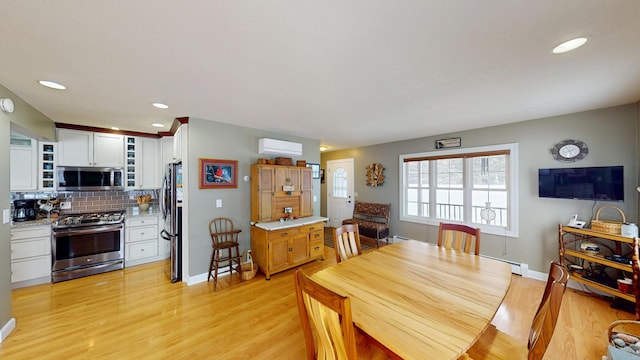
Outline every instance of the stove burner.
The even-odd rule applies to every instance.
[[[125,211],[117,211],[115,212],[80,214],[67,215],[55,221],[51,224],[55,228],[79,227],[82,226],[91,226],[109,224],[115,224],[123,222]]]

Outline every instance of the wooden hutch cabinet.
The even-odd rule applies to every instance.
[[[324,222],[326,218],[313,216],[313,186],[311,169],[306,167],[255,164],[252,168],[251,187],[251,218],[253,225],[251,229],[252,255],[255,262],[268,280],[272,274],[321,258],[324,259]],[[293,220],[279,221],[287,216],[286,209],[288,209]]]
[[[638,298],[640,267],[638,256],[638,238],[624,237],[620,235],[572,227],[560,224],[559,229],[559,254],[560,262],[570,270],[571,279],[577,282],[619,298],[635,303],[636,318],[640,320],[640,302]],[[619,290],[616,283],[616,277],[620,278],[623,274],[634,279],[630,294]],[[586,242],[595,243],[600,247],[601,251],[596,254],[591,254],[581,250],[581,243]],[[583,269],[579,271],[570,265],[578,265]],[[602,275],[607,270],[613,277]],[[592,268],[597,268],[601,273],[596,273]],[[618,256],[624,257],[621,260]]]
[[[255,222],[262,222],[277,221],[286,215],[283,209],[291,207],[293,217],[303,217],[313,215],[313,206],[312,199],[313,193],[311,168],[290,166],[267,165],[255,164],[252,168],[251,220]]]

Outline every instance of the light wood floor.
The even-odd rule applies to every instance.
[[[260,273],[251,281],[240,283],[235,276],[221,280],[217,292],[212,292],[212,283],[202,283],[190,286],[181,283],[171,284],[164,275],[162,262],[127,268],[123,270],[55,284],[40,285],[13,291],[13,314],[17,321],[17,328],[0,346],[0,359],[303,359],[305,347],[296,306],[292,270],[274,275],[269,282]],[[545,359],[600,360],[605,351],[607,343],[605,331],[610,322],[618,318],[631,319],[633,314],[609,308],[609,302],[568,290],[565,295],[560,318],[552,343]],[[508,295],[494,322],[497,327],[525,342],[532,316],[536,309],[544,284],[538,281],[514,276]],[[316,261],[301,267],[310,274],[336,262],[332,248],[326,248],[326,261]]]

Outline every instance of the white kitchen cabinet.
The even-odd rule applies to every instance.
[[[58,165],[65,166],[84,166],[107,167],[124,167],[124,136],[118,134],[91,132],[67,129],[58,129]]]
[[[161,170],[164,171],[164,166],[169,163],[173,162],[173,148],[174,142],[173,137],[162,137],[160,141],[161,143]]]
[[[161,174],[160,167],[160,147],[159,140],[154,138],[138,137],[126,137],[125,141],[126,145],[126,169],[126,186],[131,189],[155,189],[160,187]]]
[[[164,258],[164,251],[160,250],[159,233],[159,215],[154,214],[143,215],[126,218],[125,223],[125,266],[127,267],[160,260]]]
[[[12,287],[17,288],[51,282],[51,229],[50,225],[39,225],[11,229],[11,277]]]
[[[30,191],[37,190],[38,184],[38,158],[37,141],[33,139],[11,139],[10,152],[10,191]]]
[[[140,159],[139,164],[139,170],[140,178],[139,187],[143,189],[155,189],[160,187],[161,177],[160,155],[159,150],[159,140],[151,138],[140,138],[140,148],[141,152],[138,157]]]
[[[182,160],[186,155],[186,150],[185,150],[187,143],[187,124],[181,124],[177,129],[173,137],[173,161],[177,162]]]

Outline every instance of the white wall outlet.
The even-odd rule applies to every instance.
[[[10,215],[10,210],[8,209],[3,209],[2,214],[3,224],[5,224],[9,223],[11,218]]]
[[[65,210],[70,210],[72,208],[71,205],[71,201],[64,201],[60,202],[60,209]]]
[[[223,204],[222,199],[217,199],[216,202],[216,208],[222,208],[223,206]]]

